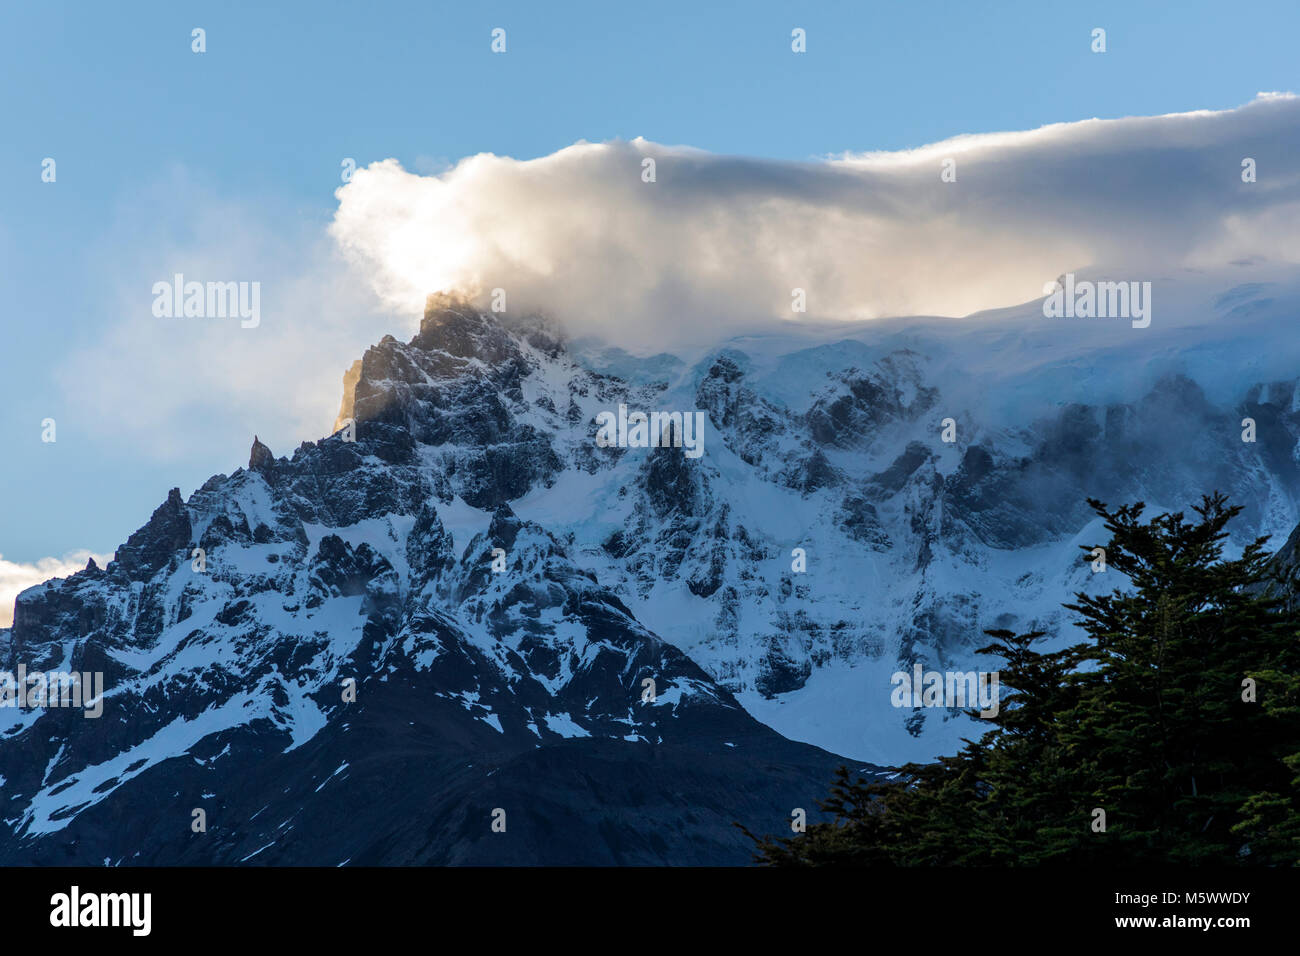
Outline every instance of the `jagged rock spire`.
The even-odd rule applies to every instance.
[[[356,359],[344,374],[343,379],[343,396],[339,412],[331,430],[331,434],[338,431],[343,427],[346,420],[355,418],[355,394],[357,385],[360,380],[363,366],[363,359]]]
[[[250,471],[262,471],[274,462],[275,456],[267,446],[260,442],[259,438],[255,435],[254,441],[251,449],[248,467]]]
[[[191,536],[191,524],[188,510],[178,488],[171,488],[167,500],[155,510],[148,523],[129,537],[126,543],[117,549],[114,561],[128,573],[143,579],[167,564],[175,553],[189,544]]]

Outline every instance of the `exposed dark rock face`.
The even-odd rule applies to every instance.
[[[146,525],[130,536],[125,544],[118,549],[116,563],[135,580],[145,580],[173,559],[173,552],[190,541],[191,529],[188,511],[178,489],[173,488],[164,503],[157,508]]]
[[[248,470],[262,472],[274,465],[275,457],[268,447],[255,436],[250,455]]]

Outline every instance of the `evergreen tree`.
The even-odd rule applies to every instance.
[[[756,838],[758,860],[775,865],[1024,865],[1104,863],[1229,863],[1300,864],[1300,615],[1292,594],[1277,587],[1261,537],[1232,559],[1224,558],[1227,524],[1242,510],[1218,494],[1203,498],[1191,522],[1180,512],[1142,521],[1143,503],[1111,509],[1090,499],[1111,537],[1105,553],[1108,566],[1126,579],[1124,585],[1097,597],[1080,592],[1066,608],[1076,613],[1085,641],[1047,654],[1036,649],[1044,634],[992,630],[980,653],[1000,658],[999,681],[1009,692],[983,738],[932,764],[906,764],[895,782],[854,781],[842,767],[823,807],[835,820],[788,839]],[[1105,813],[1105,831],[1093,829],[1095,810]]]

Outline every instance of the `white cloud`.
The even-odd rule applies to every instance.
[[[527,162],[481,153],[438,175],[416,175],[390,159],[361,170],[341,189],[332,235],[392,309],[416,313],[428,292],[443,289],[478,295],[504,287],[511,310],[542,307],[580,331],[603,332],[632,345],[714,337],[760,319],[792,318],[791,289],[806,289],[809,317],[854,319],[913,314],[960,315],[1041,297],[1043,284],[1066,271],[1105,266],[1135,279],[1169,267],[1210,265],[1251,256],[1300,262],[1300,97],[1273,94],[1234,110],[1057,124],[1032,131],[965,136],[916,150],[787,162],[721,156],[644,141],[581,144]],[[1240,163],[1245,156],[1257,160],[1259,182],[1243,184]],[[941,162],[956,159],[957,182],[940,181]],[[656,183],[641,181],[644,158],[656,160]]]
[[[595,333],[634,349],[700,344],[770,321],[792,319],[791,289],[806,289],[808,319],[855,319],[917,314],[960,315],[1041,297],[1043,284],[1064,272],[1107,268],[1131,280],[1181,266],[1199,267],[1252,257],[1300,263],[1300,97],[1272,93],[1234,110],[1051,125],[1034,131],[972,135],[914,150],[790,162],[725,156],[638,140],[576,145],[530,161],[481,153],[443,170],[435,160],[419,159],[420,176],[389,160],[355,171],[328,226],[283,205],[236,201],[205,188],[185,172],[125,197],[97,264],[103,288],[103,335],[96,343],[78,344],[55,374],[79,428],[153,460],[188,463],[204,477],[242,462],[255,432],[279,454],[328,433],[337,412],[344,370],[386,332],[405,338],[416,328],[426,293],[445,289],[480,295],[502,286],[512,313],[542,307],[577,333]],[[261,325],[243,330],[237,320],[155,318],[151,286],[177,272],[201,281],[261,281]],[[1258,183],[1241,183],[1239,162],[1248,155],[1257,161]],[[957,182],[939,180],[945,158],[957,159]],[[655,183],[641,181],[644,158],[657,160]]]
[[[103,567],[114,558],[112,554],[97,554],[87,550],[81,550],[67,553],[62,558],[48,557],[42,558],[33,563],[19,563],[6,560],[0,553],[0,629],[12,625],[15,598],[22,591],[52,578],[68,576],[84,569],[89,559],[93,557],[99,566]]]

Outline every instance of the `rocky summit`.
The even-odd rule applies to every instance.
[[[729,691],[681,650],[642,624],[621,598],[572,555],[573,543],[512,512],[509,501],[558,481],[580,444],[563,449],[527,404],[528,378],[561,348],[536,330],[519,337],[471,310],[430,309],[419,335],[406,346],[388,338],[367,352],[345,398],[355,440],[340,433],[279,458],[255,438],[247,469],[211,479],[185,501],[175,489],[109,563],[24,592],[0,649],[13,670],[104,672],[104,708],[98,719],[57,707],[8,710],[0,740],[1,862],[9,864],[714,864],[748,862],[751,844],[734,823],[769,833],[787,827],[796,806],[812,810],[841,757],[785,738],[748,715]],[[589,373],[580,385],[589,404],[622,386]],[[666,475],[684,469],[679,448],[656,449]],[[577,425],[583,401],[544,416]],[[587,473],[602,466],[590,448],[580,456]]]
[[[1148,329],[1045,318],[1038,303],[962,321],[900,320],[741,337],[692,354],[634,355],[607,342],[571,341],[549,318],[500,316],[435,295],[410,342],[386,336],[347,371],[335,433],[282,457],[255,438],[246,468],[212,478],[186,499],[175,489],[108,563],[24,591],[0,647],[11,671],[103,673],[103,714],[50,706],[0,710],[0,863],[90,864],[743,864],[752,846],[735,822],[757,833],[785,833],[797,807],[814,819],[835,767],[843,763],[868,776],[952,750],[982,726],[961,708],[900,708],[891,703],[892,673],[975,668],[985,627],[1041,628],[1068,640],[1073,624],[1059,606],[1076,592],[1112,586],[1084,557],[1105,539],[1086,498],[1182,509],[1217,488],[1245,507],[1238,533],[1288,536],[1300,517],[1300,404],[1289,325],[1300,299],[1295,281],[1231,275],[1189,277],[1156,289],[1163,311]],[[702,412],[695,455],[649,426]],[[617,441],[596,441],[601,415],[618,417]],[[1278,349],[1251,362],[1262,340]]]

